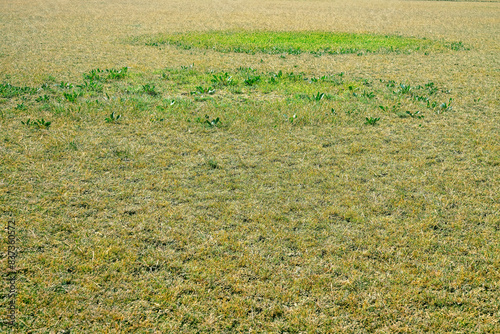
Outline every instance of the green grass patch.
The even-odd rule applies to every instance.
[[[233,52],[253,54],[257,53],[276,54],[290,54],[297,55],[303,53],[309,53],[317,55],[329,54],[402,53],[420,51],[424,52],[435,50],[465,48],[460,42],[448,44],[430,40],[410,37],[368,34],[341,33],[310,31],[284,32],[262,31],[211,31],[207,32],[193,32],[169,34],[159,34],[152,37],[143,37],[138,39],[150,46],[172,45],[184,49],[210,49],[220,52]]]
[[[326,73],[315,76],[279,70],[275,72],[261,72],[249,67],[241,67],[233,71],[201,71],[186,67],[182,68],[167,68],[156,72],[155,76],[147,77],[138,73],[131,74],[122,69],[125,74],[110,80],[109,75],[115,71],[95,69],[83,74],[83,81],[79,83],[62,82],[58,84],[45,84],[40,87],[14,87],[7,83],[3,84],[5,104],[12,106],[11,112],[33,118],[32,110],[49,110],[55,118],[77,108],[87,118],[100,114],[95,122],[113,123],[119,119],[109,115],[122,115],[130,121],[149,115],[151,119],[175,119],[181,122],[194,122],[206,127],[222,127],[238,121],[255,122],[265,127],[286,123],[295,124],[332,124],[363,123],[368,117],[377,117],[397,119],[417,115],[413,118],[420,120],[427,114],[439,115],[444,112],[453,110],[453,100],[446,89],[438,87],[432,82],[421,84],[399,83],[389,80],[374,80],[349,76],[344,73]]]

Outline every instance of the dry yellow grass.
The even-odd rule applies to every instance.
[[[18,323],[14,330],[2,323],[1,332],[35,333],[220,332],[392,333],[439,332],[494,333],[500,331],[500,245],[500,189],[499,104],[500,4],[496,2],[454,2],[367,0],[349,1],[294,0],[204,1],[12,1],[0,4],[0,83],[35,86],[55,80],[76,83],[92,69],[130,67],[131,78],[118,88],[108,83],[109,100],[99,96],[100,102],[60,103],[64,111],[41,107],[15,108],[25,100],[4,98],[0,103],[0,223],[15,216],[21,251],[18,257]],[[136,89],[149,82],[161,82],[164,97],[189,100],[161,77],[162,69],[191,65],[197,70],[235,71],[241,66],[250,66],[261,72],[283,70],[313,76],[343,72],[350,78],[380,79],[422,84],[430,81],[452,92],[454,110],[437,116],[429,111],[423,121],[384,114],[380,126],[366,126],[343,114],[334,125],[313,117],[299,124],[277,124],[259,103],[245,107],[241,99],[216,107],[193,103],[162,123],[149,122],[157,114],[130,102],[125,88]],[[403,35],[466,43],[472,50],[434,53],[321,56],[292,56],[233,54],[165,47],[160,49],[131,43],[133,37],[191,30],[229,30],[233,29],[312,30]],[[205,114],[224,113],[222,128],[207,128],[184,120]],[[51,130],[35,130],[20,124],[28,117],[53,120]],[[2,273],[5,278],[7,235],[0,235]],[[106,124],[103,119],[116,109],[126,115],[121,122]],[[148,95],[133,103],[152,103]],[[5,317],[6,298],[2,299],[1,317]],[[298,105],[298,112],[307,112],[309,106]],[[252,99],[250,88],[240,95]]]

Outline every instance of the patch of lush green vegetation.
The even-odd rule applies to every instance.
[[[340,54],[391,53],[405,53],[417,51],[426,51],[451,48],[463,47],[462,43],[453,43],[449,45],[435,41],[410,37],[368,34],[342,33],[311,31],[278,32],[266,31],[210,31],[208,32],[193,32],[170,34],[160,34],[153,37],[143,37],[138,40],[145,40],[145,45],[158,46],[167,44],[186,49],[196,48],[203,49],[210,49],[220,52],[233,52],[253,54],[257,53],[278,54],[294,54],[309,53],[317,55],[330,54]]]
[[[35,109],[49,109],[56,115],[77,107],[80,111],[87,110],[92,114],[101,109],[104,115],[100,117],[110,124],[129,113],[128,118],[150,112],[153,119],[164,119],[168,117],[189,122],[196,122],[209,127],[227,126],[239,118],[269,126],[284,122],[298,124],[362,122],[378,115],[377,120],[367,123],[373,125],[385,117],[403,118],[419,114],[418,120],[424,117],[422,110],[428,110],[436,114],[452,110],[452,100],[445,89],[441,89],[431,82],[421,85],[416,85],[391,81],[349,77],[343,73],[327,73],[316,76],[307,76],[303,73],[284,72],[280,70],[273,72],[260,72],[250,67],[241,67],[235,71],[198,71],[189,66],[178,69],[170,68],[159,71],[154,78],[143,79],[141,75],[123,75],[109,79],[114,70],[93,70],[83,75],[83,83],[44,84],[39,88],[13,88],[8,84],[2,85],[19,94],[5,94],[12,102],[17,112]],[[19,93],[32,93],[32,98],[24,97],[20,98]],[[201,114],[192,116],[193,107]],[[123,68],[121,73],[128,73]]]

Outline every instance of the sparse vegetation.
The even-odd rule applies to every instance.
[[[121,118],[121,115],[119,115],[115,114],[114,110],[109,116],[105,118],[105,121],[108,123],[113,123],[117,121]]]

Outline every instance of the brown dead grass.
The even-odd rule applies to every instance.
[[[240,121],[227,130],[212,131],[172,120],[160,125],[148,124],[148,116],[138,115],[113,126],[103,126],[103,115],[76,113],[48,130],[34,131],[18,125],[27,115],[14,112],[10,101],[2,103],[0,158],[0,216],[3,222],[14,212],[23,246],[36,250],[19,255],[19,327],[13,332],[54,333],[64,330],[75,332],[334,332],[497,332],[499,328],[499,160],[500,4],[495,2],[361,1],[228,1],[12,1],[2,3],[0,13],[0,81],[21,85],[39,85],[50,77],[75,82],[91,69],[128,67],[152,81],[158,69],[193,64],[198,69],[229,69],[249,65],[265,72],[278,69],[311,74],[347,72],[349,76],[423,83],[431,81],[452,91],[455,111],[443,117],[428,117],[422,129],[410,120],[390,120],[378,127],[346,126],[259,128]],[[347,31],[392,34],[465,42],[472,50],[434,54],[315,57],[308,55],[283,59],[275,55],[224,54],[132,45],[129,38],[142,35],[190,30],[240,29]],[[216,160],[219,168],[210,168],[211,159]],[[4,250],[6,236],[0,242]]]

